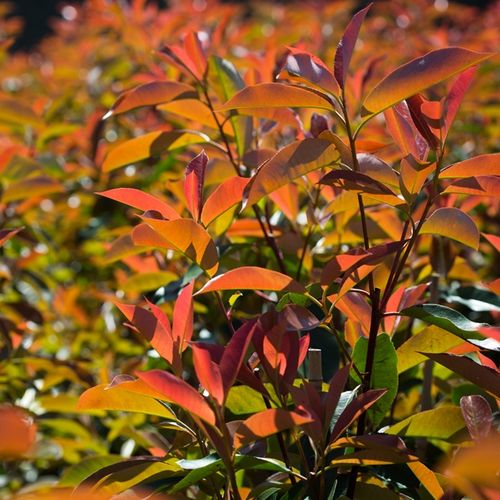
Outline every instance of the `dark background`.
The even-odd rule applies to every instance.
[[[13,6],[10,16],[20,17],[24,19],[24,28],[19,36],[11,48],[11,51],[28,51],[34,47],[43,37],[50,33],[50,23],[52,18],[60,17],[59,8],[66,3],[75,4],[81,3],[85,0],[80,0],[63,2],[60,0],[0,0],[3,3],[9,3]],[[481,8],[485,8],[495,0],[453,0],[454,2]],[[168,0],[149,0],[163,8],[168,8]],[[247,3],[246,0],[232,0],[233,2],[242,3]],[[368,3],[368,1],[358,1],[360,6]],[[287,3],[285,0],[279,3]]]

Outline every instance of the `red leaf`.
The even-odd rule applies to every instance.
[[[328,392],[324,400],[324,427],[325,431],[329,429],[330,423],[334,414],[342,393],[347,382],[351,366],[350,364],[338,370],[331,380]]]
[[[185,172],[184,191],[188,208],[195,221],[199,222],[203,206],[203,192],[205,172],[208,161],[208,157],[203,149],[202,152],[189,162]]]
[[[333,185],[348,190],[352,190],[370,194],[389,194],[395,196],[394,192],[384,184],[366,175],[359,172],[344,170],[334,170],[322,177],[319,182],[320,184]]]
[[[20,232],[23,228],[21,227],[22,228],[10,229],[1,229],[0,232],[0,246],[1,246],[7,241]]]
[[[471,436],[475,440],[487,438],[491,430],[493,422],[493,417],[491,407],[484,397],[480,395],[461,396],[460,405],[465,422]]]
[[[193,300],[192,298],[194,286],[194,281],[191,281],[188,285],[183,288],[178,297],[174,306],[172,332],[173,337],[175,341],[179,346],[181,353],[185,350],[193,334]]]
[[[201,221],[206,227],[218,217],[235,205],[241,202],[243,197],[243,191],[247,185],[250,179],[241,177],[232,177],[221,183],[208,197],[204,204],[201,216]]]
[[[330,441],[331,442],[335,441],[358,417],[366,411],[382,397],[387,391],[387,389],[379,389],[375,390],[370,390],[360,395],[347,406],[338,419],[332,431]]]
[[[303,293],[305,290],[303,286],[291,278],[279,272],[263,268],[251,266],[242,266],[215,277],[206,283],[196,294],[206,293],[211,291],[232,290],[258,290],[289,291]]]
[[[169,220],[174,220],[180,218],[180,216],[177,211],[165,202],[153,196],[138,189],[130,188],[118,188],[96,193],[97,194],[114,200],[145,212],[149,210],[154,210],[160,213],[165,218]]]
[[[212,397],[219,405],[222,405],[224,400],[224,392],[223,381],[219,367],[212,360],[209,351],[193,342],[191,345],[193,356],[193,360],[195,371],[199,381]]]
[[[362,24],[366,15],[372,4],[369,5],[355,14],[349,23],[337,47],[334,62],[334,74],[337,81],[342,89],[345,87],[345,82],[347,75],[348,69],[352,55],[359,33]]]
[[[241,423],[234,436],[234,448],[237,449],[249,443],[269,436],[281,431],[312,422],[314,418],[304,409],[299,407],[296,411],[288,411],[280,408],[274,409],[269,409],[253,415]]]
[[[151,387],[166,397],[165,399],[180,406],[190,413],[211,425],[215,425],[215,414],[202,396],[192,387],[181,379],[165,371],[155,369],[145,372],[141,372],[135,373],[138,377]]]
[[[156,105],[168,102],[175,99],[196,98],[197,94],[194,88],[189,85],[183,83],[171,81],[154,81],[139,86],[120,95],[110,111],[104,115],[103,119],[106,119],[113,115],[120,114],[139,107]]]
[[[489,392],[497,398],[500,398],[500,378],[497,371],[479,364],[467,357],[443,353],[425,353],[422,354],[444,366]]]
[[[245,358],[246,353],[252,339],[257,324],[253,321],[249,321],[242,326],[235,332],[225,348],[220,363],[220,370],[224,386],[224,390],[226,394],[232,386],[239,373]]]

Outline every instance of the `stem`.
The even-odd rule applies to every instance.
[[[230,315],[226,309],[225,309],[221,295],[220,291],[216,291],[215,293],[217,297],[219,307],[221,311],[226,319],[227,323],[232,334],[234,335],[235,331],[230,318]]]
[[[228,157],[233,166],[238,176],[242,176],[238,164],[232,152],[229,142],[219,118],[215,112],[212,102],[205,85],[202,85],[201,87],[206,100],[206,103],[210,110],[211,114],[217,125],[221,137],[224,143]],[[258,206],[257,205],[253,205],[254,212],[267,243],[272,250],[276,258],[280,271],[284,274],[286,274],[286,268],[285,268],[283,255],[279,249],[273,236],[269,234],[264,225],[262,219],[262,215]]]

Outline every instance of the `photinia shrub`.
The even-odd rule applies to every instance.
[[[82,446],[76,448],[56,488],[83,497],[108,498],[132,489],[141,497],[178,495],[189,498],[362,498],[371,495],[417,498],[488,497],[498,488],[495,414],[500,391],[497,363],[499,333],[492,325],[498,314],[498,282],[494,275],[500,166],[487,143],[474,156],[452,141],[459,108],[494,54],[459,46],[418,47],[408,59],[391,65],[399,54],[378,55],[376,37],[386,20],[372,13],[378,5],[364,7],[351,18],[332,53],[320,51],[320,43],[274,39],[264,51],[231,50],[222,42],[253,43],[258,19],[237,35],[227,27],[232,10],[215,4],[206,13],[223,21],[209,33],[198,20],[185,20],[190,29],[166,44],[152,57],[145,42],[129,43],[130,59],[105,73],[120,93],[112,105],[110,95],[104,95],[86,134],[49,129],[29,107],[2,106],[11,114],[44,130],[34,150],[44,151],[51,133],[59,139],[57,147],[84,165],[56,173],[37,164],[28,148],[12,144],[4,163],[9,174],[1,199],[6,204],[24,200],[33,188],[39,196],[66,194],[78,192],[79,175],[88,175],[88,211],[63,224],[72,227],[84,218],[93,235],[80,234],[97,264],[88,261],[87,280],[71,287],[66,279],[57,296],[57,313],[76,318],[78,334],[71,343],[76,362],[34,356],[25,367],[28,372],[49,371],[43,383],[55,388],[46,413],[36,425],[53,429],[63,424],[67,432],[93,442],[85,459]],[[139,1],[114,18],[87,11],[100,29],[110,29],[137,35],[152,25],[153,48],[163,40],[161,27],[186,18],[182,8],[154,23],[158,10]],[[62,381],[86,387],[77,402],[68,402]],[[0,243],[15,241],[26,232],[12,224],[0,234]],[[50,410],[80,414],[76,429],[66,420],[50,417]],[[21,460],[32,446],[34,427],[30,421],[30,437],[12,457]],[[107,326],[116,322],[111,303],[126,324],[122,334]],[[85,318],[87,311],[104,303],[101,320]],[[99,345],[100,364],[91,364],[93,342]],[[104,340],[79,334],[105,331]],[[313,26],[313,10],[305,9],[304,18]],[[12,268],[21,273],[24,263],[13,259]],[[111,57],[124,46],[111,44]],[[85,361],[78,358],[78,345],[84,349]],[[105,251],[95,252],[96,237]],[[408,16],[398,13],[400,26]],[[24,224],[32,228],[33,215]]]

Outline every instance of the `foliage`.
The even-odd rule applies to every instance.
[[[63,496],[106,498],[132,490],[139,496],[203,498],[361,498],[368,495],[421,498],[461,495],[481,499],[498,491],[498,432],[494,421],[500,390],[497,363],[499,348],[497,278],[499,167],[495,146],[494,69],[495,25],[472,9],[450,5],[445,13],[423,1],[368,6],[350,17],[350,3],[273,5],[256,2],[247,8],[213,2],[177,2],[164,12],[141,0],[125,4],[95,0],[71,11],[36,53],[9,55],[8,45],[17,23],[3,21],[0,104],[2,251],[0,400],[0,443],[4,494],[19,498]]]

